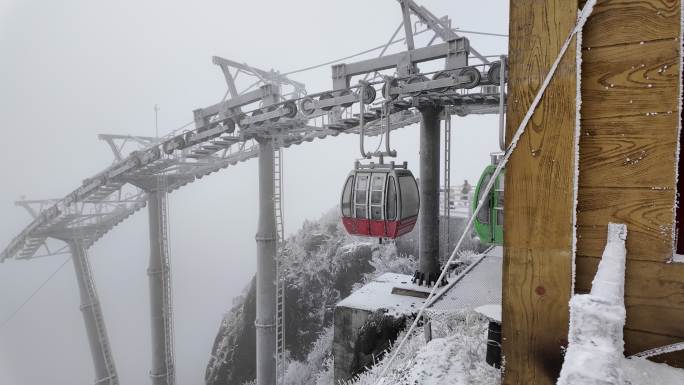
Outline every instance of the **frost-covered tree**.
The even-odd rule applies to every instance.
[[[306,221],[298,232],[285,241],[283,268],[286,280],[285,302],[285,337],[288,356],[293,362],[305,362],[309,354],[318,343],[319,338],[332,323],[334,307],[339,300],[349,295],[355,285],[371,278],[379,272],[391,271],[409,273],[415,269],[415,262],[410,255],[397,251],[397,246],[388,244],[379,245],[377,241],[352,237],[348,235],[342,226],[338,210],[332,210],[316,221]],[[253,323],[256,309],[255,284],[254,279],[235,302],[231,310],[226,313],[213,347],[206,373],[206,384],[241,385],[255,377],[255,331]],[[297,364],[293,364],[293,377]]]
[[[375,240],[349,236],[342,226],[339,211],[335,208],[316,221],[306,221],[298,232],[287,239],[284,248],[283,268],[286,280],[285,301],[285,335],[287,355],[289,362],[287,369],[287,384],[304,384],[333,385],[333,372],[331,352],[331,327],[335,304],[351,293],[353,289],[386,272],[412,274],[416,268],[417,237],[415,231],[392,244],[380,244]],[[255,378],[255,333],[254,324],[256,304],[254,279],[225,315],[213,347],[206,373],[206,384],[211,385],[241,385]],[[458,234],[458,226],[453,225],[454,234]],[[473,248],[478,249],[479,245],[471,242]]]

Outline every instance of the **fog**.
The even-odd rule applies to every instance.
[[[101,133],[154,135],[154,105],[158,103],[161,135],[192,120],[192,109],[216,103],[226,92],[220,69],[210,63],[214,54],[268,70],[272,68],[285,72],[345,56],[385,43],[400,22],[401,12],[395,0],[297,1],[186,1],[0,0],[0,182],[0,247],[4,247],[31,220],[28,214],[12,202],[23,196],[33,199],[58,198],[73,190],[83,179],[112,164],[111,150],[96,137]],[[170,194],[170,246],[173,272],[178,384],[202,385],[205,366],[223,313],[255,272],[255,235],[258,188],[255,161],[235,165]],[[17,385],[51,384],[56,385],[89,384],[94,378],[72,264],[68,263],[12,320],[0,328],[0,384]],[[147,212],[143,209],[97,242],[89,251],[121,384],[148,384],[150,350],[147,269],[148,257]],[[287,148],[284,157],[285,232],[292,233],[307,219],[314,219],[337,204],[341,184],[358,156],[358,137],[346,135]],[[489,153],[497,150],[498,116],[472,116],[453,120],[452,181],[476,180],[489,160]],[[6,320],[68,256],[63,255],[28,261],[8,261],[0,265],[0,322]],[[439,16],[448,14],[456,27],[507,34],[508,3],[503,0],[464,1],[426,0],[418,2]],[[398,130],[391,138],[401,161],[406,160],[416,173],[418,131],[416,125]],[[331,88],[330,67],[291,76],[313,92]],[[471,35],[471,44],[484,54],[506,53],[505,38]],[[424,33],[416,45],[432,37]]]

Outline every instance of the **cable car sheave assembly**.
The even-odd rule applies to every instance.
[[[89,179],[64,201],[59,203],[63,210],[73,202],[80,201],[109,184],[109,181],[150,166],[163,159],[162,154],[172,155],[182,151],[181,157],[200,159],[237,144],[259,137],[280,137],[284,146],[305,140],[301,134],[309,129],[306,122],[311,119],[323,116],[330,118],[323,136],[353,131],[371,123],[377,123],[384,117],[389,120],[393,115],[427,103],[451,107],[458,113],[480,112],[481,108],[490,113],[501,100],[500,91],[483,87],[480,93],[463,92],[478,86],[496,85],[500,80],[500,61],[472,66],[466,66],[435,72],[431,81],[425,74],[419,74],[385,78],[381,81],[367,82],[337,90],[323,92],[280,102],[244,113],[240,111],[242,107],[261,102],[278,94],[276,86],[269,84],[213,105],[193,111],[194,115],[195,129],[164,139],[159,146],[154,144],[146,149],[136,151],[112,167]],[[352,64],[341,64],[333,67],[335,85],[347,84],[352,76],[399,66],[405,62],[404,54],[395,54]],[[469,45],[466,38],[459,37],[449,42],[412,50],[409,55],[418,62],[446,58],[446,62],[453,64],[459,60],[467,62]],[[379,87],[387,105],[372,108],[351,118],[341,118],[341,111],[358,103],[369,105],[374,102],[378,93],[375,86]]]
[[[500,85],[500,62],[486,63],[476,66],[467,66],[467,57],[470,51],[468,40],[462,36],[443,43],[413,50],[407,53],[400,53],[350,64],[333,65],[333,90],[278,102],[243,113],[241,107],[260,101],[277,92],[268,85],[220,103],[194,111],[196,130],[175,137],[164,143],[163,149],[167,154],[217,137],[225,133],[233,134],[237,125],[240,129],[239,136],[241,140],[272,134],[273,130],[292,128],[293,120],[302,125],[302,121],[328,115],[341,115],[340,110],[349,108],[361,99],[367,106],[377,98],[376,86],[380,86],[386,100],[392,99],[392,114],[419,105],[401,99],[400,96],[418,97],[419,102],[430,102],[443,106],[460,106],[494,105],[499,103],[499,91],[484,87],[480,93],[461,92],[479,86]],[[344,131],[359,125],[362,117],[367,123],[381,118],[382,108],[375,108],[364,114],[344,119],[332,119],[326,127],[331,130]],[[388,77],[380,81],[365,82],[355,86],[348,84],[353,76],[384,70],[397,67],[399,73],[405,72],[406,76]],[[411,74],[406,66],[442,58],[446,61],[445,70],[426,74]],[[467,109],[459,109],[465,114]]]
[[[369,106],[379,94],[393,100],[389,105],[389,118],[393,118],[391,128],[416,122],[414,115],[409,118],[401,114],[420,103],[430,102],[452,108],[457,114],[480,113],[496,113],[496,104],[501,102],[501,90],[490,89],[487,85],[494,85],[499,78],[495,69],[500,69],[499,61],[470,67],[478,70],[479,76],[471,69],[455,68],[432,74],[435,79],[427,80],[424,74],[391,77],[354,86],[346,87],[352,76],[403,64],[408,56],[419,61],[447,58],[447,62],[455,63],[455,58],[466,59],[467,39],[460,37],[448,42],[353,64],[341,64],[333,67],[336,89],[276,103],[245,113],[240,108],[265,100],[278,92],[272,83],[242,94],[233,94],[230,99],[194,111],[194,129],[164,137],[158,142],[152,141],[144,148],[133,152],[110,167],[90,178],[66,197],[53,205],[50,211],[42,213],[3,250],[0,259],[7,259],[22,249],[34,230],[45,227],[70,212],[69,206],[101,194],[108,196],[134,175],[163,172],[169,167],[177,167],[179,161],[211,159],[215,153],[240,145],[261,135],[280,138],[276,145],[286,147],[319,137],[358,132],[361,119],[366,127],[372,124],[377,127],[386,106],[373,107],[351,118],[341,118],[341,111],[360,101]],[[310,126],[308,120],[323,116],[331,119],[322,127]],[[172,190],[190,182],[195,178],[191,175],[179,177],[177,184],[168,186]],[[230,164],[256,156],[256,151],[245,149],[246,154]],[[470,92],[476,78],[484,86],[479,93]],[[208,165],[196,168],[209,172],[213,169]],[[380,62],[374,68],[370,64],[374,61]],[[406,100],[403,96],[410,96],[411,100]],[[404,95],[404,91],[412,93]]]
[[[420,200],[415,179],[405,163],[399,169],[392,162],[389,166],[383,163],[383,157],[395,157],[397,152],[390,149],[390,129],[385,130],[385,150],[367,154],[364,148],[364,123],[367,118],[380,119],[381,124],[394,111],[429,105],[441,107],[458,105],[476,101],[500,105],[501,91],[495,90],[499,98],[490,98],[481,94],[460,94],[464,90],[469,90],[477,86],[498,85],[502,84],[501,71],[501,62],[483,64],[488,68],[485,72],[468,65],[469,46],[467,38],[460,38],[444,43],[451,51],[435,55],[414,54],[417,50],[411,51],[407,62],[406,55],[398,54],[379,59],[374,59],[352,64],[341,64],[333,67],[334,85],[347,87],[339,93],[338,101],[344,99],[350,106],[354,101],[348,90],[350,78],[355,75],[396,67],[398,72],[406,75],[397,77],[385,76],[382,86],[382,94],[385,100],[380,108],[374,108],[375,114],[366,114],[364,107],[370,100],[358,95],[359,107],[358,120],[351,122],[360,124],[360,156],[366,160],[374,156],[381,158],[379,164],[362,165],[357,161],[354,168],[347,178],[342,192],[341,205],[342,220],[346,230],[353,235],[393,239],[410,232],[416,223],[420,204]],[[445,70],[432,73],[432,80],[422,73],[415,73],[415,62],[431,60],[437,58],[445,58]],[[370,83],[359,83],[360,94],[365,95]],[[318,103],[331,103],[334,97],[326,93],[325,100]],[[315,105],[311,99],[307,99],[307,106]],[[398,182],[399,174],[404,182],[403,186]],[[389,121],[383,126],[389,128]]]

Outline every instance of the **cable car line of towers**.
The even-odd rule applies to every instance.
[[[246,143],[259,136],[279,138],[284,147],[340,133],[357,133],[360,129],[362,119],[364,128],[372,127],[381,128],[382,108],[374,108],[373,112],[350,118],[334,120],[322,127],[314,127],[303,124],[303,120],[324,116],[336,107],[347,107],[358,102],[358,96],[339,91],[340,96],[328,97],[332,92],[323,92],[298,99],[301,104],[313,103],[317,110],[306,117],[294,116],[280,120],[283,116],[292,114],[292,108],[296,114],[295,99],[275,104],[265,112],[261,107],[252,111],[253,116],[238,120],[246,127],[237,135],[221,135],[225,133],[233,134],[235,130],[231,116],[226,116],[219,122],[210,120],[206,115],[215,116],[219,115],[218,107],[214,106],[196,111],[196,129],[168,138],[160,138],[161,143],[152,140],[153,145],[134,152],[97,175],[85,180],[82,186],[40,213],[30,225],[0,255],[0,261],[10,258],[21,249],[22,236],[49,225],[64,213],[70,212],[69,207],[78,202],[94,203],[102,201],[121,188],[125,181],[157,174],[161,171],[185,168],[184,172],[174,173],[167,190],[172,191],[191,181],[193,175],[200,177],[217,170],[212,169],[210,163],[199,163],[176,162],[162,155],[162,151],[168,155],[178,152],[180,160],[201,159],[237,144]],[[390,87],[389,95],[395,100],[391,105],[391,116],[395,118],[393,129],[403,125],[415,123],[415,113],[402,114],[414,105],[406,100],[397,100],[402,91],[408,92],[420,106],[431,102],[439,105],[462,106],[466,109],[456,109],[456,113],[467,114],[470,106],[476,113],[488,106],[487,112],[494,113],[494,108],[498,111],[499,93],[475,94],[441,93],[446,83],[458,88],[461,76],[422,82],[427,84],[411,83],[411,79],[420,78],[416,76],[404,79],[406,83]],[[242,105],[259,101],[272,93],[268,89],[272,87],[268,85],[248,95],[222,102],[225,109],[237,108]],[[366,95],[375,94],[371,83],[350,88],[363,88]],[[398,82],[403,78],[393,78],[382,83],[385,91],[388,84]],[[489,73],[498,72],[500,68],[495,62],[490,68]],[[244,159],[240,155],[229,161],[232,165]],[[477,84],[489,85],[494,83],[488,80]],[[366,96],[364,103],[369,104],[372,97]],[[251,149],[240,148],[240,152],[249,153]],[[487,73],[486,79],[499,79]],[[311,98],[317,95],[322,99],[317,102]],[[119,138],[139,139],[141,137],[124,137]]]
[[[274,167],[273,152],[289,146],[346,133],[374,136],[385,133],[385,151],[366,153],[361,143],[362,158],[396,156],[389,143],[389,132],[421,121],[421,158],[426,131],[437,132],[437,171],[439,167],[439,116],[499,113],[504,100],[505,66],[500,61],[491,62],[471,48],[467,39],[456,35],[447,25],[448,19],[436,17],[410,0],[401,0],[408,51],[353,63],[333,65],[333,89],[307,95],[304,85],[274,71],[266,71],[218,57],[212,60],[223,70],[230,97],[218,103],[193,111],[195,128],[175,132],[160,138],[107,135],[99,136],[113,149],[114,164],[92,177],[62,199],[50,201],[24,201],[17,204],[40,206],[32,221],[0,254],[0,263],[10,258],[31,259],[43,247],[46,256],[71,250],[72,255],[82,252],[118,224],[147,205],[150,211],[150,271],[154,274],[153,263],[162,263],[162,269],[168,268],[168,240],[166,194],[205,176],[237,163],[259,156],[260,187],[257,290],[259,297],[273,300],[257,306],[257,377],[260,384],[273,384],[282,380],[280,371],[276,376],[276,351],[284,352],[276,337],[276,285],[280,280],[276,260],[277,238],[274,187]],[[380,164],[359,165],[357,171],[367,173],[367,213],[380,212],[383,222],[373,224],[369,217],[367,230],[356,227],[368,235],[394,238],[411,230],[421,215],[436,216],[439,204],[418,210],[418,187],[406,165],[383,164],[382,158]],[[158,352],[151,376],[153,384],[170,385],[175,382],[171,317],[170,282],[168,277],[158,280],[151,293],[160,298],[156,301],[162,337],[153,341],[153,351]],[[111,353],[96,358],[96,352],[109,347],[101,313],[97,325],[89,335],[98,383],[119,384]],[[445,42],[420,48],[414,48],[409,12],[415,14]],[[97,303],[94,278],[88,273],[82,293],[83,304]],[[238,74],[253,75],[259,88],[237,92],[234,80]],[[418,71],[416,64],[441,59],[445,61],[444,70],[422,73]],[[350,85],[353,76],[376,74],[375,78]],[[50,238],[64,241],[68,246],[51,247]],[[482,64],[468,65],[470,54],[480,58]],[[396,70],[393,76],[376,77],[379,71]],[[383,196],[381,205],[373,199],[373,191]],[[385,199],[393,188],[396,199]],[[401,180],[407,177],[412,184],[402,185]],[[375,179],[382,188],[373,190]],[[288,95],[281,91],[286,87],[292,88]]]

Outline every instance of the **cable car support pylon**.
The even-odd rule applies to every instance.
[[[72,252],[72,258],[80,291],[81,301],[81,307],[87,331],[91,351],[95,368],[96,385],[119,385],[117,373],[112,354],[99,299],[95,285],[92,270],[88,256],[87,248],[82,239],[73,238],[67,241]]]
[[[150,371],[150,375],[153,385],[175,385],[175,362],[173,317],[173,301],[171,279],[171,269],[169,247],[169,231],[167,177],[163,173],[156,176],[156,187],[148,191],[149,203],[148,203],[150,234],[150,257],[148,270],[150,293],[152,344],[152,367]]]

